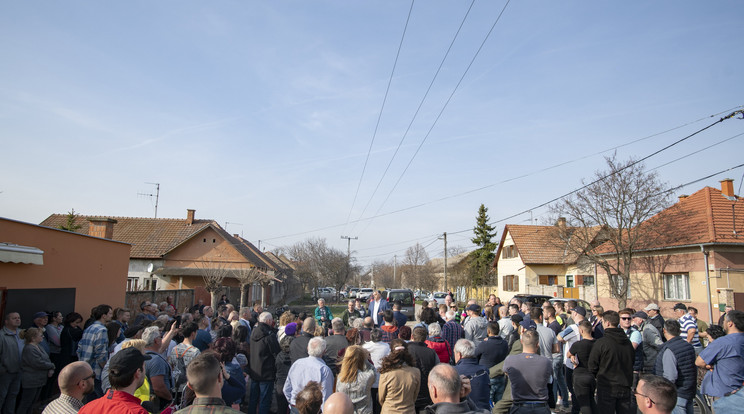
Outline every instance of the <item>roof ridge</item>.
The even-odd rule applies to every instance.
[[[120,216],[92,214],[75,214],[76,217],[80,218],[97,217],[101,217],[117,219],[135,219],[146,220],[169,221],[185,221],[189,219],[185,218],[162,218],[144,217],[124,216]],[[216,222],[216,219],[206,218],[202,218],[200,219],[194,219],[194,222],[198,222],[202,221],[207,222]],[[66,217],[68,214],[53,213],[52,216],[59,216]]]

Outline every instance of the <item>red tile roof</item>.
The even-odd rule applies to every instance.
[[[648,220],[649,224],[659,220],[672,218],[673,222],[669,229],[651,248],[672,247],[708,243],[739,243],[744,244],[744,199],[735,195],[732,200],[725,196],[720,189],[709,187],[704,188],[687,197],[682,199],[669,208],[664,210]]]
[[[502,233],[502,238],[496,253],[496,263],[500,256],[502,247],[507,233],[509,233],[515,245],[520,257],[525,264],[568,264],[575,263],[577,259],[577,255],[571,251],[577,249],[566,249],[566,243],[560,239],[556,226],[518,225],[506,225]],[[590,229],[590,238],[593,239],[599,232],[599,227]],[[569,227],[565,230],[569,232],[574,232],[577,228]]]
[[[194,220],[190,226],[185,219],[144,218],[136,217],[109,217],[118,221],[114,226],[112,239],[132,244],[130,258],[159,258],[173,248],[211,225],[217,228],[221,229],[217,222],[210,219]],[[48,227],[57,228],[67,222],[67,214],[53,214],[39,224]],[[77,233],[88,235],[88,218],[98,218],[102,216],[81,216],[77,217],[76,224],[81,226]]]

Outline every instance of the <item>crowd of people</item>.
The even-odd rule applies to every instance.
[[[352,299],[337,318],[321,298],[313,312],[285,311],[276,317],[256,303],[253,307],[235,308],[224,295],[215,308],[199,302],[178,315],[170,297],[162,304],[143,302],[135,319],[130,321],[133,311],[102,305],[93,308],[87,321],[78,313],[38,312],[25,330],[18,312],[7,312],[0,336],[0,413],[105,413],[339,413],[591,413],[693,413],[693,399],[698,391],[710,397],[715,413],[741,412],[744,402],[744,312],[728,308],[718,323],[709,326],[697,318],[697,310],[680,302],[673,307],[675,318],[664,320],[655,302],[642,309],[606,310],[596,301],[587,309],[570,300],[536,305],[513,298],[506,304],[493,294],[483,306],[470,299],[461,309],[449,294],[442,304],[424,302],[414,321],[409,321],[398,302],[388,303],[377,290],[367,302]]]

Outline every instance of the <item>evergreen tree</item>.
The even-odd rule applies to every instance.
[[[494,231],[494,227],[488,224],[489,218],[487,214],[488,209],[482,203],[478,212],[474,229],[475,237],[470,241],[478,247],[475,251],[471,253],[469,263],[469,271],[473,287],[488,282],[488,275],[495,257],[496,243],[492,242],[492,238],[496,236],[496,232]]]
[[[72,210],[68,212],[66,219],[66,223],[57,227],[60,229],[65,230],[73,232],[77,232],[82,226],[76,223],[77,216],[73,208]]]

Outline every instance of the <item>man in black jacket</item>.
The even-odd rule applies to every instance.
[[[302,326],[302,333],[293,340],[290,346],[290,358],[293,365],[298,359],[304,358],[309,356],[308,354],[307,347],[309,342],[314,336],[314,332],[316,327],[316,323],[315,319],[311,317],[308,317],[304,319]]]
[[[280,349],[276,333],[274,329],[274,321],[270,312],[264,312],[259,315],[258,320],[251,334],[250,341],[250,349],[249,372],[252,381],[250,391],[249,408],[248,412],[255,413],[260,401],[260,407],[259,412],[264,413],[269,411],[271,403],[272,390],[276,376],[275,356],[279,353]]]
[[[589,371],[595,375],[597,380],[597,411],[603,413],[631,413],[631,387],[633,380],[633,365],[635,357],[635,351],[624,331],[619,327],[620,317],[616,311],[607,311],[603,315],[604,336],[596,341],[589,356]]]
[[[412,333],[412,340],[409,344],[408,349],[421,373],[420,390],[416,399],[415,406],[416,412],[419,412],[432,403],[429,393],[428,386],[428,377],[430,372],[440,361],[435,351],[427,346],[425,342],[427,337],[427,330],[422,327],[415,327]]]

